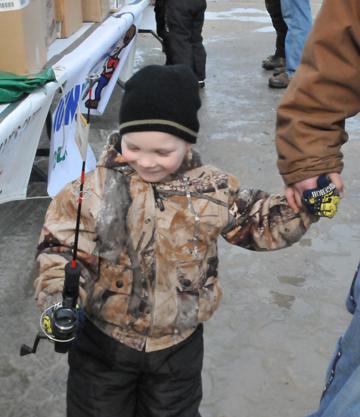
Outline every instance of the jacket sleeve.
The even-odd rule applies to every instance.
[[[287,185],[328,172],[341,172],[343,167],[341,147],[348,138],[344,129],[345,119],[354,115],[360,111],[360,2],[356,0],[324,0],[305,47],[301,63],[280,104],[277,113],[276,141],[278,156],[278,168]]]
[[[78,203],[78,190],[79,184],[74,183],[69,185],[52,200],[47,211],[39,242],[37,260],[39,264],[39,275],[36,279],[34,284],[35,288],[35,296],[38,307],[42,310],[62,299],[62,292],[64,281],[64,267],[72,258],[72,251],[75,233],[76,219]],[[78,249],[78,258],[81,268],[80,300],[84,301],[86,296],[83,285],[90,271],[94,267],[96,260],[92,253],[95,246],[94,240],[95,232],[94,228],[93,209],[93,204],[94,196],[87,200],[86,198],[83,202]]]
[[[264,191],[253,189],[239,188],[236,178],[230,177],[229,183],[230,187],[229,200],[229,212],[228,223],[221,235],[230,243],[251,250],[258,251],[277,250],[287,247],[300,240],[309,227],[312,222],[317,221],[317,217],[309,215],[305,210],[297,214],[290,208],[284,196],[276,195],[270,195]]]

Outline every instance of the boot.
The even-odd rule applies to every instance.
[[[269,87],[272,88],[287,88],[291,80],[291,77],[285,72],[281,72],[280,74],[274,75],[269,78]]]
[[[284,68],[285,66],[285,58],[279,56],[273,55],[271,55],[266,58],[266,59],[262,61],[262,67],[267,70],[273,70],[279,68]]]

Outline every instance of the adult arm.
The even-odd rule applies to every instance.
[[[302,61],[279,106],[277,114],[276,143],[278,155],[278,168],[286,184],[290,185],[308,179],[313,179],[324,173],[341,173],[343,166],[343,157],[340,147],[348,140],[344,127],[346,118],[354,115],[360,111],[360,4],[358,0],[324,0],[305,47]]]

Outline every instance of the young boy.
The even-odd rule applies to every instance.
[[[191,146],[196,142],[199,126],[197,112],[200,107],[198,81],[189,67],[184,65],[144,67],[127,82],[120,112],[120,132],[113,135],[95,171],[86,176],[87,199],[83,202],[78,255],[82,270],[81,299],[85,320],[69,353],[69,372],[66,414],[71,417],[198,417],[202,394],[201,377],[203,354],[202,323],[210,318],[218,306],[221,298],[218,273],[217,239],[220,235],[233,244],[252,250],[273,250],[283,248],[299,240],[313,219],[303,211],[295,214],[282,196],[271,195],[259,190],[241,189],[236,178],[211,166],[203,165],[198,154]],[[77,206],[77,184],[69,184],[52,202],[48,210],[39,245],[40,276],[36,280],[37,303],[42,308],[61,292],[65,265],[71,257]]]

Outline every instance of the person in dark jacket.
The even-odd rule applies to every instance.
[[[205,12],[207,5],[206,0],[155,0],[155,13],[157,25],[157,33],[163,39],[167,65],[180,64],[188,65],[194,72],[198,80],[200,89],[205,86],[206,70],[206,52],[203,43],[202,32]]]

